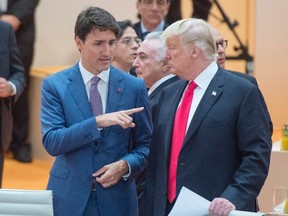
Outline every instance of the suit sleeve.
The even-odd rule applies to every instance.
[[[39,0],[17,0],[19,1],[14,1],[11,5],[8,5],[8,10],[7,14],[11,14],[17,17],[21,22],[22,23],[26,23],[34,13],[35,11],[35,9],[39,2]],[[9,4],[9,2],[7,3]]]
[[[26,85],[25,79],[24,68],[22,63],[15,36],[15,34],[13,31],[12,27],[10,25],[9,37],[10,39],[9,43],[9,47],[10,71],[10,75],[8,80],[14,84],[16,88],[16,93],[15,100],[19,99],[18,98],[22,93],[23,92]]]
[[[141,80],[138,96],[137,102],[135,107],[144,107],[144,111],[134,114],[133,120],[136,125],[136,127],[132,129],[132,148],[129,154],[122,158],[129,163],[131,169],[131,173],[130,177],[134,177],[138,175],[147,167],[148,163],[147,164],[152,133],[152,128],[151,111],[149,99],[145,85],[144,81]]]
[[[100,137],[100,133],[97,129],[96,121],[95,117],[93,117],[77,122],[71,126],[67,125],[62,99],[58,95],[57,89],[55,88],[51,79],[44,79],[42,83],[41,104],[41,110],[40,117],[42,125],[42,142],[45,148],[50,155],[55,156],[70,153],[82,147],[86,146]]]
[[[237,128],[239,153],[242,159],[240,165],[235,174],[233,183],[229,185],[221,196],[226,198],[236,205],[236,209],[254,209],[250,206],[246,206],[252,204],[259,194],[268,174],[271,150],[272,145],[271,136],[269,125],[269,118],[267,117],[266,108],[263,104],[262,95],[258,87],[254,86],[247,94],[242,103],[239,115]]]

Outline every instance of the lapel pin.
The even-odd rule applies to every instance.
[[[213,91],[211,95],[214,96],[218,95],[217,94],[217,92]]]
[[[116,93],[118,93],[122,92],[121,91],[120,87],[119,89],[118,87],[116,91],[118,92]]]

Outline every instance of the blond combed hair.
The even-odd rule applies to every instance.
[[[218,55],[214,38],[211,32],[211,26],[205,21],[201,19],[193,18],[188,18],[190,19],[185,19],[177,21],[172,24],[163,32],[162,37],[165,41],[168,38],[180,36],[181,43],[185,45],[189,45],[190,44],[195,45],[201,49],[206,59],[211,59],[216,60]]]

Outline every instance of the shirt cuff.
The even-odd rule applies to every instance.
[[[128,180],[128,178],[129,178],[131,173],[131,169],[130,165],[126,160],[125,162],[127,163],[128,167],[129,170],[127,174],[126,174],[121,177],[125,180],[124,181]]]
[[[11,85],[13,90],[11,96],[17,95],[16,94],[16,88],[15,84],[11,83],[13,82],[8,81],[9,84]]]

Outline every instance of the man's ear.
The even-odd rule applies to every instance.
[[[77,36],[75,36],[74,40],[77,47],[80,52],[81,52],[82,42],[82,40]]]
[[[200,52],[200,48],[199,47],[194,45],[192,49],[191,55],[192,59],[193,59],[197,58]]]

